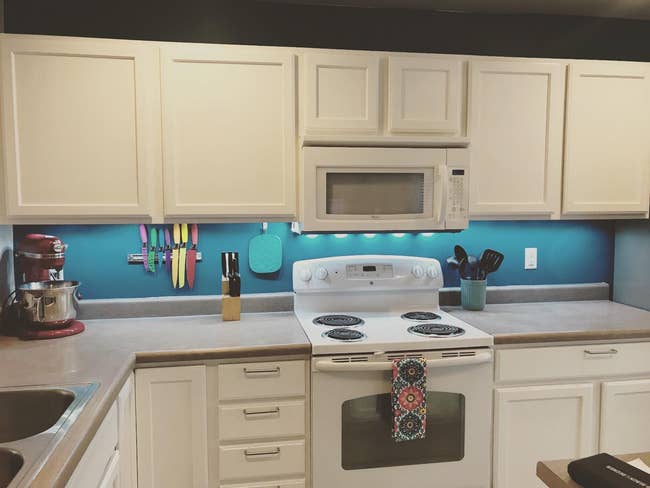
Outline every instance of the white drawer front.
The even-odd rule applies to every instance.
[[[258,483],[230,484],[226,485],[222,484],[221,483],[220,488],[305,488],[305,480],[296,480],[294,481],[274,481]]]
[[[496,351],[496,381],[503,382],[530,381],[593,377],[605,377],[621,375],[630,375],[650,373],[650,342],[637,343],[609,344],[512,349]]]
[[[218,370],[219,392],[219,400],[226,400],[256,398],[271,398],[295,396],[303,396],[305,392],[305,361],[278,361],[270,362],[233,364],[220,365]]]
[[[232,446],[228,447],[220,446],[219,451],[219,473],[222,481],[228,480],[247,479],[265,477],[287,477],[301,475],[305,473],[305,442],[301,440],[269,443],[258,443],[245,446]]]
[[[286,436],[302,436],[305,432],[305,402],[300,399],[295,401],[283,401],[219,406],[219,438],[223,441],[254,439],[274,438]]]

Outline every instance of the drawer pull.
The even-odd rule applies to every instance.
[[[244,454],[246,458],[272,457],[279,456],[281,451],[279,446],[268,450],[244,450]]]
[[[244,374],[249,377],[269,376],[274,375],[278,375],[280,372],[280,368],[278,365],[277,367],[268,369],[254,369],[244,368]]]
[[[614,355],[618,354],[618,350],[613,348],[605,351],[600,351],[584,350],[585,355],[593,356]]]
[[[262,410],[246,409],[248,408],[243,409],[243,413],[245,417],[253,417],[273,415],[279,415],[280,411],[280,407],[274,407],[276,408]]]

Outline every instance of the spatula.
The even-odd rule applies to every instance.
[[[504,259],[504,255],[501,253],[490,249],[486,249],[482,254],[479,261],[479,274],[481,279],[485,279],[487,275],[494,272],[498,270]]]
[[[187,279],[190,289],[193,289],[195,278],[195,271],[197,250],[198,240],[198,224],[191,224],[191,236],[192,244],[191,248],[187,250]]]
[[[173,224],[173,234],[174,246],[172,252],[172,283],[174,288],[177,288],[178,280],[179,258],[179,252],[180,240],[181,236],[179,224]]]

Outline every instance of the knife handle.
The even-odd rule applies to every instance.
[[[193,247],[195,250],[198,244],[198,225],[196,224],[192,224],[191,227],[191,237],[193,245]]]

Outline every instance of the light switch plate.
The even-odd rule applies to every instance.
[[[537,269],[537,248],[525,248],[525,263],[524,268],[527,270]]]

